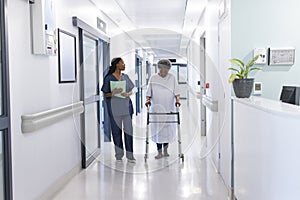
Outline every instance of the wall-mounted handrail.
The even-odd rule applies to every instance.
[[[22,121],[21,128],[23,133],[29,133],[37,130],[51,125],[62,120],[63,119],[73,115],[82,113],[84,110],[83,102],[81,101],[76,103],[56,108],[34,114],[24,115],[21,116]]]
[[[207,95],[203,95],[202,100],[202,104],[213,112],[218,112],[218,102],[217,100],[213,100],[209,97]]]

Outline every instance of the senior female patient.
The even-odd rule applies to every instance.
[[[115,156],[117,161],[121,161],[124,155],[122,135],[122,126],[124,129],[124,135],[125,141],[126,155],[128,162],[135,163],[136,161],[133,155],[133,134],[132,119],[133,109],[132,102],[130,98],[134,85],[129,76],[121,72],[125,70],[125,64],[122,58],[118,57],[112,59],[110,68],[108,74],[105,76],[103,85],[101,90],[105,95],[105,99],[107,104],[108,112],[110,119],[111,126],[113,139],[115,146]],[[121,83],[122,81],[124,85],[124,88],[113,88],[112,85]]]
[[[168,73],[171,67],[170,61],[166,59],[163,59],[158,62],[159,73],[154,75],[150,78],[146,94],[146,102],[145,104],[147,107],[151,105],[151,112],[158,112],[165,113],[174,112],[176,105],[180,106],[178,85],[177,81],[174,75]],[[157,145],[157,149],[158,153],[154,158],[159,159],[165,156],[169,156],[168,151],[168,144],[174,141],[176,137],[176,124],[172,123],[150,123],[151,129],[152,139]],[[169,121],[171,116],[167,117],[157,116],[151,116],[157,118],[154,120],[161,121]],[[161,152],[163,147],[163,153]]]

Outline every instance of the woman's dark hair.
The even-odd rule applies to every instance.
[[[123,59],[120,57],[116,57],[111,60],[111,65],[107,74],[105,77],[107,77],[109,75],[113,74],[115,72],[116,68],[116,65]]]

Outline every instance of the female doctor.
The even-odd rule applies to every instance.
[[[122,128],[123,126],[124,132],[126,155],[128,162],[135,163],[136,161],[133,155],[133,134],[132,119],[133,109],[132,102],[130,98],[134,85],[127,74],[120,73],[125,70],[125,64],[122,58],[118,57],[112,59],[110,68],[108,74],[105,76],[103,85],[101,91],[104,93],[111,125],[113,139],[115,147],[115,156],[117,161],[122,161],[122,157],[124,156],[123,144],[122,135]],[[125,82],[125,91],[121,88],[116,88],[112,89],[112,84],[120,83],[121,81]]]
[[[159,73],[154,75],[150,78],[146,94],[146,102],[145,104],[147,107],[151,105],[151,112],[162,113],[176,112],[176,106],[180,106],[178,83],[174,75],[168,73],[171,67],[170,61],[166,59],[163,59],[158,62]],[[176,139],[176,124],[172,123],[151,123],[151,129],[152,139],[157,145],[157,149],[158,153],[155,157],[155,159],[159,159],[165,156],[169,156],[167,149],[168,149],[168,144],[172,142]],[[150,119],[153,120],[162,122],[165,121],[171,121],[173,116],[164,116],[155,115]]]

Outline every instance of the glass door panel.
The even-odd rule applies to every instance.
[[[93,104],[89,104],[85,106],[85,130],[86,136],[85,140],[86,144],[86,156],[87,158],[91,156],[94,151],[99,147],[98,140],[98,126],[97,115],[98,109],[97,111],[97,106],[94,102]]]
[[[100,130],[98,121],[99,115],[99,93],[98,88],[99,72],[98,60],[99,56],[98,51],[98,40],[92,37],[88,34],[84,32],[83,37],[83,90],[85,111],[84,116],[84,125],[85,151],[86,167],[93,161],[98,154],[98,151],[100,147]]]
[[[83,42],[84,52],[84,97],[85,99],[95,95],[97,91],[97,85],[98,81],[97,76],[97,41],[96,41],[85,36]]]
[[[80,36],[81,40],[81,48],[82,56],[81,54],[82,72],[82,79],[81,83],[82,93],[82,98],[84,102],[85,111],[84,116],[82,121],[83,125],[82,133],[83,141],[83,167],[85,168],[99,155],[100,143],[100,127],[98,122],[99,116],[99,90],[98,86],[99,74],[99,62],[98,39],[94,37],[86,32],[82,31]]]
[[[187,70],[187,66],[185,65],[178,65],[178,81],[180,93],[180,98],[183,99],[187,99],[188,95],[187,78],[188,71]]]

